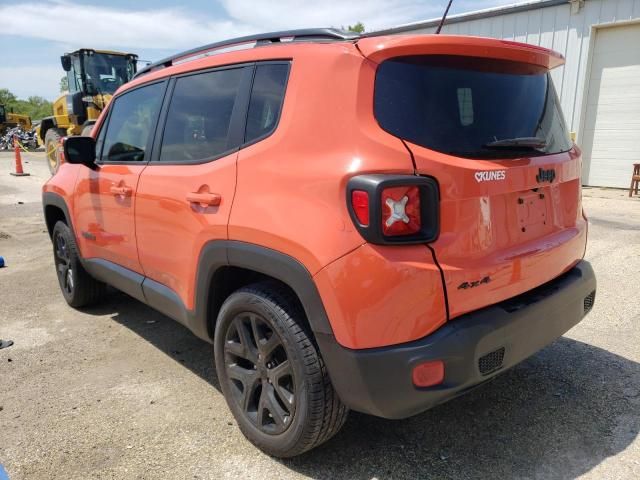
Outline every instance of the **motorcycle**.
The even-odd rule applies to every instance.
[[[9,150],[14,148],[14,137],[17,137],[19,142],[25,150],[36,150],[38,146],[35,130],[27,131],[23,130],[20,126],[8,129],[0,138],[0,150]]]

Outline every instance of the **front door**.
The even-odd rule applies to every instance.
[[[136,230],[138,241],[140,262],[147,278],[167,287],[177,294],[188,309],[193,309],[194,289],[198,258],[202,248],[207,241],[227,239],[227,226],[236,187],[236,160],[244,132],[242,128],[246,114],[246,94],[249,88],[254,66],[238,66],[180,76],[168,90],[173,92],[166,112],[166,119],[161,119],[151,161],[141,175],[136,203]]]
[[[134,218],[134,213],[138,180],[148,161],[147,156],[167,82],[159,82],[131,90],[113,99],[107,119],[103,123],[98,134],[96,146],[97,168],[93,170],[86,168],[80,173],[76,189],[75,208],[75,226],[82,255],[86,259],[103,259],[139,273],[143,273],[138,257]]]

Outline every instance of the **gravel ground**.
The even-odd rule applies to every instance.
[[[261,453],[242,437],[223,399],[212,364],[212,348],[174,322],[122,294],[114,293],[104,306],[80,312],[67,307],[58,289],[49,241],[41,215],[40,186],[48,176],[42,153],[25,155],[25,168],[33,176],[17,178],[7,175],[12,167],[11,155],[0,152],[0,251],[8,266],[0,271],[0,337],[15,340],[15,346],[0,351],[0,461],[12,479],[99,479],[312,478],[317,479],[488,478],[640,478],[640,199],[618,190],[586,189],[583,200],[591,221],[587,258],[593,263],[600,281],[596,305],[591,314],[568,334],[532,358],[467,395],[406,421],[388,421],[353,413],[341,433],[325,445],[299,458],[280,462]]]

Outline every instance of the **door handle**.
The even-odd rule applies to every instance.
[[[111,186],[110,188],[110,192],[115,195],[130,196],[132,192],[132,188],[131,187],[121,186],[122,187],[115,186]]]
[[[187,194],[186,199],[188,202],[198,204],[212,206],[219,206],[221,202],[221,195],[216,193],[203,193],[194,192]]]

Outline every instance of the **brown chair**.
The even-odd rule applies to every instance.
[[[631,181],[631,185],[629,191],[629,197],[631,197],[635,189],[635,194],[638,195],[640,183],[640,163],[635,163]]]

